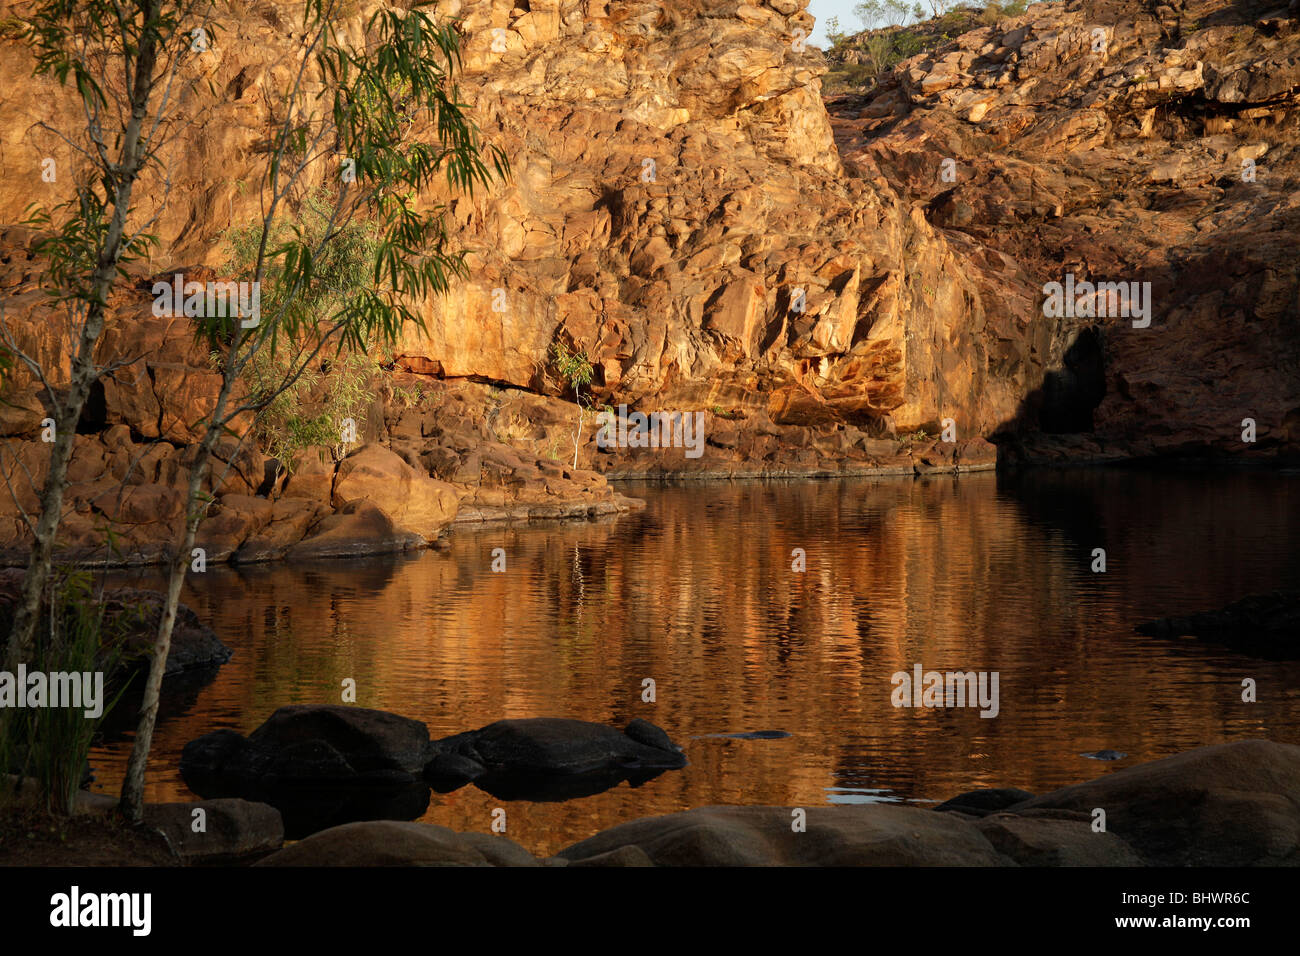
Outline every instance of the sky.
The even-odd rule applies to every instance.
[[[816,19],[816,24],[809,42],[823,48],[826,44],[825,23],[828,18],[838,15],[841,32],[856,32],[862,28],[862,24],[852,11],[858,0],[810,0],[808,10]]]

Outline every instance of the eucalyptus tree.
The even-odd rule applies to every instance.
[[[62,358],[57,369],[24,348],[0,311],[0,372],[24,367],[43,391],[53,437],[46,476],[39,497],[40,517],[28,523],[35,538],[8,639],[8,657],[14,665],[32,652],[43,597],[48,585],[76,429],[93,386],[103,375],[131,362],[123,357],[100,366],[96,353],[104,330],[109,293],[126,275],[126,265],[142,257],[157,241],[149,232],[165,204],[170,181],[162,158],[189,121],[177,114],[183,92],[199,81],[186,75],[183,65],[195,45],[184,25],[202,31],[212,8],[209,0],[170,2],[162,0],[39,0],[18,19],[18,35],[32,52],[35,76],[47,76],[75,89],[81,120],[79,131],[62,130],[44,121],[35,125],[65,143],[81,166],[72,179],[72,197],[52,210],[33,208],[28,222],[43,231],[33,250],[47,262],[41,285],[50,296],[70,370],[66,383],[60,382]],[[153,216],[140,223],[132,200],[137,183],[146,171],[159,172],[162,185]]]
[[[429,194],[443,177],[449,191],[470,193],[510,174],[507,159],[498,147],[485,145],[456,89],[461,34],[456,24],[432,18],[419,1],[408,10],[382,7],[368,18],[363,36],[355,42],[337,29],[336,0],[306,0],[301,33],[294,32],[296,63],[288,89],[281,91],[283,113],[272,136],[261,192],[264,211],[256,254],[248,278],[267,307],[252,315],[222,310],[196,317],[195,333],[220,361],[221,386],[189,471],[185,528],[170,562],[168,585],[119,808],[132,820],[142,817],[144,777],[181,589],[190,566],[198,527],[211,502],[203,483],[218,439],[235,433],[235,420],[266,407],[327,350],[362,350],[395,342],[409,324],[424,330],[421,305],[468,274],[465,256],[448,227],[445,203],[430,200]],[[330,243],[362,220],[375,238],[365,246],[369,281],[349,286],[325,282],[320,265],[330,256]],[[294,201],[324,182],[334,198],[326,228],[307,231],[293,223]],[[288,353],[280,386],[245,393],[239,386],[243,373],[258,355]]]

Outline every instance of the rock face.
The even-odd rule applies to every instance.
[[[997,456],[1025,462],[1195,454],[1263,460],[1296,455],[1300,415],[1295,128],[1300,33],[1264,1],[1192,0],[1178,7],[1127,0],[1064,0],[964,33],[900,64],[867,94],[821,102],[822,55],[801,41],[813,24],[803,2],[552,0],[513,7],[483,0],[438,0],[436,12],[459,18],[465,39],[460,93],[486,137],[509,154],[514,177],[472,198],[444,195],[457,241],[470,251],[471,278],[422,307],[428,332],[407,335],[380,372],[358,456],[307,465],[286,480],[257,448],[221,444],[214,511],[200,532],[218,560],[265,561],[308,541],[297,558],[421,547],[449,520],[573,516],[632,508],[604,476],[903,474],[992,468]],[[171,546],[198,426],[215,397],[215,375],[184,320],[151,316],[150,274],[113,293],[102,357],[145,356],[105,379],[79,429],[61,546],[69,557],[109,563],[159,561]],[[205,117],[203,147],[176,157],[167,191],[152,173],[141,182],[139,216],[155,215],[162,245],[149,270],[215,276],[226,230],[257,218],[262,155],[245,144],[266,139],[295,11],[265,3],[230,22],[210,56],[211,90],[188,94]],[[6,36],[0,71],[9,141],[0,191],[0,287],[15,340],[55,370],[63,366],[29,231],[15,225],[37,188],[57,200],[63,185],[37,182],[43,156],[75,168],[74,153],[36,121],[77,126],[77,106]],[[40,392],[21,369],[7,386],[0,427],[8,446],[0,464],[17,496],[0,495],[0,554],[18,562],[44,468]],[[677,447],[597,447],[595,423],[551,366],[555,342],[592,359],[588,401],[632,410],[699,413],[705,440],[698,458]],[[123,548],[116,556],[103,546],[110,521]],[[384,515],[343,513],[363,500]],[[1125,283],[1085,294],[1083,283]]]
[[[1045,372],[1003,430],[1006,441],[1019,431],[1026,461],[1203,453],[1261,460],[1276,454],[1295,456],[1300,433],[1300,392],[1297,284],[1297,250],[1300,216],[1294,197],[1300,24],[1275,2],[1207,0],[1157,6],[1128,0],[1070,0],[1031,6],[1024,15],[981,27],[902,63],[867,95],[843,97],[830,105],[846,168],[868,178],[882,175],[905,205],[922,213],[954,249],[986,302],[1000,294],[1015,329],[1006,347],[1036,351]],[[1064,281],[1068,272],[1079,282],[1150,282],[1149,325],[1116,310],[1127,304],[1121,292],[1082,293],[1070,315],[1046,314],[1044,284]],[[1247,417],[1257,424],[1254,442],[1242,441]]]

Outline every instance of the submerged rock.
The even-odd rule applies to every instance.
[[[1134,630],[1145,635],[1167,638],[1190,636],[1226,645],[1240,652],[1275,659],[1300,659],[1300,592],[1277,591],[1267,594],[1247,596],[1220,609],[1183,616],[1164,617],[1139,624]]]
[[[932,809],[941,812],[957,812],[972,816],[982,816],[999,811],[1033,797],[1032,793],[1015,788],[984,788],[960,794],[940,804]]]
[[[1085,752],[1080,754],[1080,756],[1090,759],[1102,761],[1115,761],[1125,759],[1129,754],[1109,749],[1105,749],[1094,752]]]

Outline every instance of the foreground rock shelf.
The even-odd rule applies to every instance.
[[[185,865],[341,866],[1194,866],[1300,866],[1300,746],[1255,739],[1200,748],[1036,796],[1010,788],[971,791],[933,808],[895,804],[808,807],[804,832],[792,829],[795,808],[764,806],[706,807],[619,824],[542,859],[508,837],[415,822],[373,819],[331,827],[288,845],[281,815],[272,806],[236,798],[147,806],[145,828],[134,837],[161,837],[162,853]],[[83,815],[108,814],[117,801],[104,795],[82,793],[77,811]],[[195,833],[192,825],[197,810],[205,812],[206,831]],[[1106,811],[1106,831],[1093,830],[1098,809]],[[75,863],[79,851],[74,842],[64,849]],[[129,862],[157,863],[157,856]]]
[[[442,826],[388,821],[358,822],[320,832],[261,860],[259,866],[453,865],[652,866],[1249,866],[1300,865],[1300,746],[1262,741],[1247,741],[1201,748],[1026,799],[1017,790],[975,791],[934,809],[885,804],[807,808],[806,832],[792,831],[792,807],[709,807],[621,824],[565,849],[550,859],[537,859],[507,837],[455,832]],[[1106,810],[1106,832],[1093,832],[1095,809]]]

